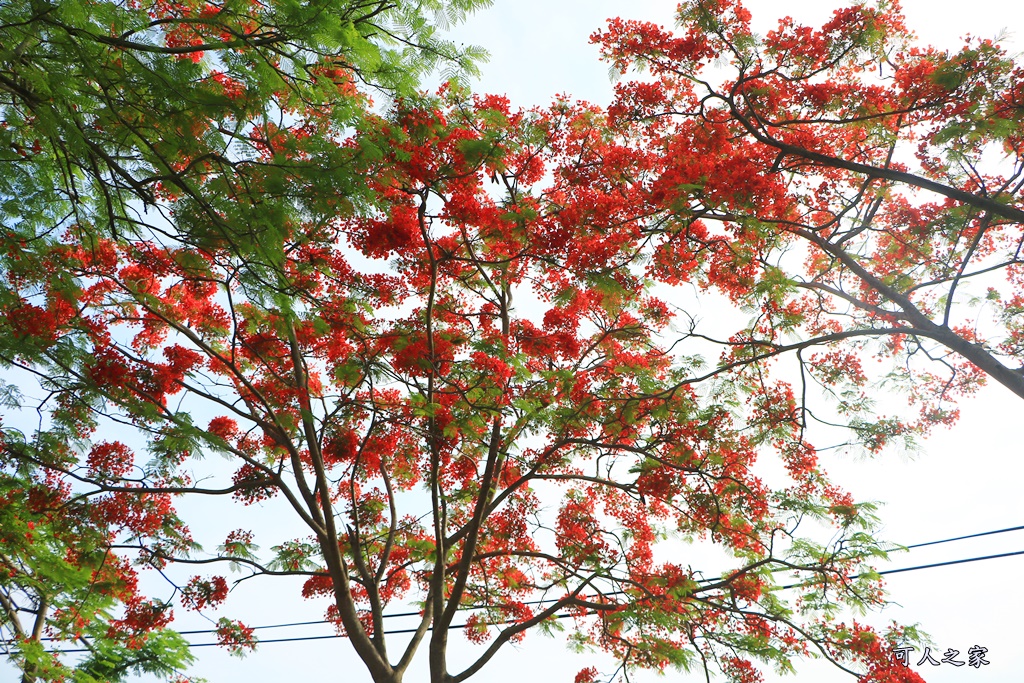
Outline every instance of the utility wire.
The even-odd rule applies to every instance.
[[[993,559],[1020,555],[1024,555],[1024,550],[1012,552],[978,557],[961,559],[897,569],[879,571],[874,573],[878,575],[885,575],[912,571],[951,565],[974,562]],[[779,590],[781,590],[808,585],[805,583],[795,583],[779,587]],[[848,577],[851,578],[858,578],[864,574]]]
[[[903,546],[908,549],[923,547],[990,535],[1005,533],[1024,529],[1024,525],[938,540]],[[995,558],[1024,553],[1022,550],[1020,553],[1010,553],[1002,555],[995,555],[978,558],[972,558],[906,568],[881,571],[876,573],[883,575],[934,567]],[[281,628],[323,624],[328,622],[320,620],[267,625],[251,627],[255,630]],[[420,611],[383,614],[383,618],[398,618],[420,616]],[[214,628],[190,631],[178,631],[183,635],[196,635],[214,632]],[[524,605],[536,605],[552,602],[549,600],[524,601]],[[718,578],[697,579],[697,583],[708,583],[721,580]],[[794,584],[780,588],[791,588],[800,584]],[[268,640],[260,642],[277,642]]]
[[[270,639],[261,639],[256,644],[288,642],[309,641],[343,638],[348,637],[340,634],[330,634],[326,635],[310,636]],[[52,650],[46,651],[55,654],[80,653],[91,652],[88,648],[77,648],[75,649]],[[415,633],[418,629],[413,628],[384,631],[382,635],[394,635]],[[207,643],[187,643],[189,648],[218,646],[222,645],[216,641]],[[453,630],[465,628],[468,623],[449,625],[446,630]],[[508,620],[501,622],[493,622],[486,625],[490,626],[518,623],[514,620]],[[553,614],[551,618],[558,619],[571,618],[573,614]],[[427,631],[432,631],[434,627],[428,627]],[[198,633],[206,633],[210,632],[199,631]],[[328,623],[326,622],[310,622],[314,623]],[[274,628],[271,626],[263,628]]]
[[[909,549],[961,540],[1009,532],[1021,530],[1024,530],[1024,526],[1015,526],[1015,527],[983,532],[962,536],[904,546]]]
[[[1024,550],[1013,552],[955,560],[911,567],[880,571],[876,574],[884,575],[979,561],[1013,556],[1024,555]],[[308,636],[259,640],[257,644],[270,643],[294,642],[333,639],[345,637],[339,634]],[[282,624],[253,627],[267,629],[298,625],[324,624],[329,622],[320,621],[318,622],[304,622],[293,624]],[[65,649],[49,650],[50,653],[59,654],[81,653],[90,652],[86,647],[75,649]],[[419,630],[414,628],[383,631],[383,635],[395,635],[413,633]],[[187,643],[190,648],[217,646],[221,643],[213,642],[209,643]],[[213,633],[214,629],[194,631],[180,632],[182,634],[202,634]],[[448,630],[466,628],[467,623],[447,626]],[[556,619],[571,618],[573,614],[556,614],[551,616]],[[804,585],[800,583],[779,587],[783,590]],[[544,601],[532,601],[524,604],[538,604]],[[515,622],[511,620],[499,623],[506,624]],[[432,631],[434,627],[428,627],[427,631]],[[401,616],[395,614],[383,616]],[[490,625],[498,625],[498,623],[491,623]]]
[[[902,568],[880,571],[876,574],[883,575],[892,574],[916,570],[966,563],[1020,555],[1024,555],[1024,550],[978,557],[948,561],[906,568]]]
[[[993,559],[1024,555],[1024,550],[1005,553],[953,560],[909,567],[876,571],[877,575],[886,575]],[[904,546],[909,549],[1010,532],[1024,530],[1024,525],[1006,528]],[[258,643],[299,642],[297,641],[332,639],[345,636],[333,634],[327,635],[269,639],[261,639]],[[321,620],[254,626],[251,630],[260,630],[325,624],[330,622]],[[383,614],[382,618],[396,618],[418,616],[422,613],[418,611]],[[198,630],[177,631],[181,635],[201,635],[215,633],[217,629],[202,629]],[[398,629],[383,632],[384,635],[395,635],[413,633],[418,629]],[[82,653],[91,651],[86,648],[76,649],[52,650],[53,653]],[[188,643],[188,647],[205,647],[219,645],[219,643]],[[545,604],[552,601],[543,599],[523,602],[527,605]],[[778,587],[783,590],[806,585],[801,582]],[[718,578],[698,579],[697,583],[707,583],[722,580]],[[450,630],[465,628],[466,624],[459,624],[446,627]],[[571,614],[555,614],[554,618],[568,618]],[[52,641],[52,638],[43,638],[42,641]],[[620,594],[620,590],[607,595]],[[511,621],[502,623],[515,623]]]
[[[1024,525],[932,541],[903,546],[908,549],[923,547],[990,535],[1000,534],[1024,529]],[[907,568],[881,571],[879,575],[889,574],[953,564],[996,558],[1020,553],[1009,553],[1005,555],[996,555],[979,558],[973,558]],[[268,625],[252,627],[254,630],[280,628],[323,624],[328,622],[321,620]],[[383,614],[382,618],[395,618],[419,616],[420,612],[408,612]],[[179,631],[183,635],[211,633],[213,629],[191,631]],[[525,605],[532,605],[545,604],[551,600],[534,600],[524,602]],[[706,579],[699,579],[697,583],[708,583],[721,580],[718,578],[710,578]],[[785,586],[781,588],[795,587],[798,583],[791,586]]]

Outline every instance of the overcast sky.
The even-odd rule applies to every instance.
[[[914,458],[888,453],[874,460],[826,455],[826,470],[858,499],[882,501],[883,537],[906,545],[1024,524],[1024,508],[1017,496],[1024,469],[1020,436],[1021,402],[1007,391],[995,385],[961,406],[963,417],[953,429],[937,433]],[[499,0],[457,32],[458,39],[484,46],[493,56],[475,90],[507,94],[516,106],[545,105],[558,93],[606,105],[613,91],[607,71],[587,37],[613,15],[670,23],[674,3],[650,0]],[[974,645],[987,646],[990,665],[979,669],[949,666],[915,668],[930,683],[1018,683],[1024,675],[1024,650],[1018,616],[1024,612],[1024,594],[1019,577],[1024,571],[1024,556],[894,574],[887,580],[891,599],[900,605],[866,621],[917,623],[934,638],[937,653],[952,648],[965,652]],[[197,648],[199,662],[191,671],[214,682],[274,683],[297,680],[369,682],[369,677],[344,640],[263,644],[256,653],[240,661],[217,648]],[[988,38],[1024,23],[1022,5],[1004,0],[913,1],[904,3],[908,24],[923,41],[952,48],[964,33]],[[561,641],[532,634],[522,645],[507,648],[476,678],[491,683],[531,680],[570,682],[578,669],[593,664],[610,672],[608,659],[567,653]],[[295,585],[270,580],[239,589],[225,612],[254,625],[320,619],[325,605],[303,602]],[[1024,531],[916,550],[892,557],[891,569],[1024,549]],[[784,13],[806,22],[821,21],[844,3],[822,0],[815,2],[749,2],[757,31],[766,31]],[[798,667],[799,676],[788,680],[832,682],[852,680],[825,666],[809,664]],[[261,631],[263,639],[329,634],[327,626]],[[259,526],[261,520],[206,519],[221,539],[220,527]],[[421,655],[406,678],[409,683],[425,683],[426,660]],[[453,633],[454,658],[474,652],[460,633]],[[701,681],[703,675],[670,672],[670,681]],[[269,518],[273,512],[249,508],[244,513]],[[1024,49],[1024,41],[1007,40],[1004,44]],[[193,616],[188,625],[204,628]],[[391,628],[405,627],[397,619]]]

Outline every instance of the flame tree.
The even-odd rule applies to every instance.
[[[1003,305],[1002,347],[932,320],[942,289],[967,287],[974,258],[993,258],[1013,228],[1013,202],[946,177],[947,203],[917,206],[894,185],[929,188],[926,176],[878,162],[876,137],[895,149],[960,98],[944,80],[916,100],[899,100],[899,90],[938,82],[927,72],[900,75],[901,56],[887,48],[900,20],[891,10],[850,9],[816,34],[786,23],[759,48],[741,7],[721,2],[682,5],[685,35],[677,38],[646,25],[616,22],[600,38],[620,66],[644,58],[657,78],[624,86],[610,113],[578,102],[521,112],[501,97],[472,97],[453,84],[430,98],[389,85],[380,41],[429,42],[422,22],[400,39],[372,12],[332,33],[374,46],[299,68],[269,54],[264,63],[271,91],[225,67],[261,46],[231,42],[276,33],[264,24],[224,31],[219,60],[187,58],[213,47],[202,31],[224,12],[264,12],[264,5],[174,10],[190,21],[161,23],[201,33],[163,41],[166,54],[139,63],[188,74],[181,97],[220,97],[219,119],[194,106],[162,117],[106,105],[76,132],[61,129],[36,146],[27,136],[47,123],[27,116],[7,129],[17,174],[4,191],[30,202],[46,173],[57,195],[6,220],[0,357],[19,372],[36,374],[45,400],[9,399],[44,416],[36,433],[4,429],[5,511],[56,525],[65,517],[94,531],[77,540],[13,526],[5,596],[30,597],[27,608],[4,608],[28,680],[46,676],[40,633],[122,648],[124,668],[170,620],[170,604],[133,592],[134,565],[182,573],[175,595],[183,607],[212,612],[227,598],[228,579],[205,571],[218,563],[239,565],[255,580],[302,576],[304,598],[318,598],[376,682],[400,682],[420,650],[434,683],[459,683],[480,671],[503,645],[572,619],[574,640],[613,653],[618,672],[580,671],[579,683],[642,668],[705,668],[742,682],[758,680],[756,660],[788,670],[796,658],[815,654],[871,681],[919,681],[891,656],[891,639],[916,637],[912,628],[881,633],[843,618],[843,609],[882,605],[872,512],[827,479],[808,436],[812,400],[830,404],[869,450],[950,419],[942,403],[978,382],[1014,353],[1015,308]],[[110,575],[106,599],[123,603],[123,617],[103,618],[103,604],[79,623],[32,591],[24,565],[42,539],[73,548],[59,562],[94,583]],[[755,323],[723,341],[727,352],[708,363],[694,354],[709,342],[666,297],[682,282],[721,291],[755,311]],[[873,417],[859,355],[870,353],[899,360],[889,382],[925,381],[923,413],[903,422]],[[197,549],[173,505],[191,496],[218,500],[240,523],[216,550]],[[294,515],[295,539],[260,552],[260,529],[246,526],[245,506],[273,497]],[[881,53],[896,74],[876,114],[836,113],[866,81],[864,66]],[[996,58],[970,68],[998,94],[959,114],[965,137],[1006,94],[1013,65]],[[693,94],[697,67],[731,53],[741,78],[708,96]],[[706,575],[686,561],[686,539],[714,542],[733,559]],[[383,626],[388,605],[418,606],[416,632],[396,647]],[[479,650],[466,668],[448,669],[449,634],[460,623]],[[914,364],[932,342],[949,348],[951,381]],[[361,80],[393,88],[393,104],[386,115],[369,116]],[[220,640],[235,649],[252,645],[252,629],[223,617]],[[781,462],[789,482],[769,487],[753,470],[758,456]],[[9,108],[27,107],[40,88],[18,76]],[[803,271],[777,256],[789,243],[806,244]],[[773,368],[784,354],[796,358],[804,387]],[[835,92],[815,109],[797,97],[821,83]],[[953,137],[935,134],[921,148],[950,156]],[[214,452],[234,465],[225,476],[201,457]],[[1015,284],[1016,258],[995,268]],[[831,541],[817,541],[813,523],[832,528]],[[897,278],[926,274],[917,288]],[[759,85],[752,74],[793,87]],[[146,98],[154,86],[118,95]],[[20,627],[26,609],[39,627]]]

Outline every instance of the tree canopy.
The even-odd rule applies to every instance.
[[[1022,396],[1022,71],[994,44],[977,40],[953,55],[910,44],[900,14],[884,3],[839,11],[819,30],[784,21],[764,38],[750,32],[748,11],[732,0],[691,0],[679,6],[679,31],[616,19],[593,37],[624,78],[609,108],[566,100],[524,111],[499,95],[472,95],[457,77],[482,55],[442,40],[440,30],[483,2],[39,2],[0,8],[3,244],[0,256],[0,359],[7,370],[0,462],[0,628],[24,680],[116,681],[137,670],[181,678],[192,656],[173,628],[173,607],[218,616],[218,639],[236,652],[255,645],[252,628],[221,613],[232,582],[298,577],[378,683],[397,683],[419,665],[434,683],[460,683],[479,673],[502,647],[535,631],[570,630],[573,642],[614,654],[618,671],[581,670],[576,683],[614,679],[636,669],[707,669],[738,683],[758,681],[760,665],[788,671],[803,657],[818,656],[873,683],[920,681],[893,657],[892,645],[919,637],[910,625],[879,632],[849,617],[886,601],[873,562],[886,557],[872,510],[829,479],[818,459],[818,439],[835,437],[873,453],[956,420],[955,402],[989,377]],[[208,499],[239,525],[217,548],[199,547],[188,528],[190,500]],[[681,287],[745,313],[724,338],[707,333],[682,304]],[[291,513],[295,534],[270,548],[245,513],[265,501]],[[729,564],[704,571],[686,561],[686,544],[699,541],[724,549]],[[872,400],[880,387],[911,392],[910,414],[880,417]],[[479,648],[473,662],[451,670],[448,637],[458,628]],[[412,636],[393,641],[383,621],[393,606],[418,613]],[[169,595],[144,595],[136,573],[159,570],[174,586]],[[439,67],[454,77],[435,93],[418,92],[418,78]],[[46,651],[71,642],[89,651],[81,661]],[[765,477],[758,460],[776,463],[785,480]]]
[[[765,292],[755,284],[769,275],[769,292],[789,309],[775,313],[765,308],[764,328],[784,331],[800,325],[810,338],[824,335],[889,337],[887,356],[934,358],[937,347],[948,369],[939,373],[905,371],[906,378],[939,399],[975,387],[982,373],[1024,398],[1024,376],[1021,372],[1021,210],[1017,205],[1022,184],[1021,69],[991,40],[974,39],[955,54],[914,45],[901,17],[883,3],[875,8],[855,6],[839,11],[820,30],[798,25],[788,18],[761,40],[750,32],[750,14],[737,2],[685,4],[680,15],[685,31],[678,36],[648,23],[614,21],[594,38],[622,73],[633,64],[648,67],[654,80],[622,84],[610,114],[629,123],[642,138],[667,147],[678,194],[676,218],[689,226],[719,222],[731,237],[729,261],[741,250],[748,267],[728,293],[735,300],[758,306]],[[716,80],[707,69],[717,59],[729,59],[733,76]],[[948,414],[937,404],[924,406],[923,419],[943,421]],[[984,300],[995,302],[983,316],[971,310]],[[795,249],[809,260],[783,259]]]

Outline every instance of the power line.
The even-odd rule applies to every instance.
[[[892,574],[916,570],[966,563],[1013,556],[1024,555],[1024,550],[965,559],[954,560],[917,566],[915,567],[894,569],[877,572],[880,575]]]
[[[1016,526],[1003,529],[988,531],[951,538],[904,546],[909,549],[951,542],[961,540],[1009,532],[1021,530],[1024,530],[1024,526]]]
[[[1024,554],[1023,550],[1005,553],[953,560],[910,567],[885,570],[876,572],[879,576],[939,567],[1015,556]],[[910,549],[992,535],[1024,530],[1023,525],[908,545],[903,547]],[[309,621],[253,626],[251,630],[264,630],[304,626],[313,626],[331,623],[324,620]],[[259,643],[295,642],[307,640],[317,640],[344,637],[339,635],[322,635],[289,638],[261,639]],[[420,616],[421,612],[417,611],[383,614],[381,618],[395,618]],[[200,629],[196,630],[178,631],[179,635],[202,635],[215,633],[217,629]],[[416,632],[417,629],[400,629],[389,631],[383,631],[384,635],[396,635]],[[54,653],[80,653],[90,651],[82,649],[53,650]],[[521,603],[527,605],[538,605],[548,603],[552,601],[540,599]],[[189,643],[188,647],[204,647],[217,645],[220,643]],[[778,587],[783,590],[806,585],[801,582]],[[708,583],[722,580],[718,578],[698,579],[697,583]],[[449,629],[465,628],[466,624],[448,626]],[[555,618],[565,618],[572,615],[554,615]],[[40,641],[53,641],[53,638],[44,638]],[[620,590],[607,595],[621,594]]]
[[[990,535],[1005,533],[1024,529],[1024,525],[932,541],[902,546],[908,549],[923,547]],[[933,564],[917,567],[880,571],[878,575],[883,575],[952,564],[969,562],[1006,556],[1006,555],[994,555],[981,558],[973,558],[962,560],[955,560],[948,563]],[[282,628],[323,624],[328,622],[321,620],[317,621],[294,622],[251,627],[255,630]],[[397,618],[419,616],[419,611],[383,614],[382,618]],[[215,632],[214,628],[190,631],[178,631],[183,635],[195,635]],[[524,602],[525,605],[536,605],[551,602],[550,600],[534,600]],[[708,583],[721,580],[717,578],[699,579],[698,582]],[[1021,553],[1009,553],[1008,556]],[[267,640],[262,642],[275,642]]]
[[[1015,556],[1024,555],[1024,550],[1012,552],[954,560],[911,567],[880,571],[876,574],[883,575],[892,574],[965,563]],[[346,636],[336,634],[309,636],[258,640],[258,644],[271,643],[310,641],[342,638]],[[281,624],[253,627],[263,629],[278,628],[297,625],[316,625],[330,623],[323,621],[315,622],[297,622],[293,624]],[[411,628],[383,631],[383,635],[396,635],[414,633],[419,629]],[[47,651],[56,654],[84,653],[91,651],[87,648],[53,650]],[[179,632],[183,635],[188,634],[194,635],[214,633],[214,629]],[[187,643],[189,648],[217,646],[221,643]],[[779,587],[779,591],[801,586],[806,584],[797,583]],[[463,629],[469,624],[448,625],[447,630]],[[419,612],[398,614],[382,615],[388,617],[419,615]],[[558,619],[571,618],[573,614],[556,614],[551,617]],[[524,604],[540,604],[545,601],[532,601]],[[434,627],[428,627],[427,631],[432,631]],[[510,620],[502,623],[516,623]],[[704,581],[712,581],[718,579],[708,579]],[[488,625],[498,625],[496,622]]]
[[[312,625],[321,625],[329,622],[322,620],[313,620],[315,621],[294,622],[250,627],[254,630],[282,628]],[[421,615],[420,611],[383,614],[382,618],[396,618],[416,616]],[[177,631],[180,635],[187,635],[211,633],[216,631],[216,629],[199,629],[201,630]],[[537,601],[530,603],[523,604],[539,604],[544,601]]]
[[[327,634],[329,635],[308,636],[259,640],[256,644],[309,641],[343,638],[348,636],[338,634]],[[92,651],[87,648],[76,648],[74,649],[48,650],[48,652],[56,654],[85,653]],[[383,635],[395,635],[416,633],[417,628],[408,628],[383,631]],[[214,642],[207,643],[187,643],[188,648],[219,646],[222,643]],[[449,625],[445,630],[453,630],[465,628],[469,623]],[[556,619],[571,618],[573,614],[556,614],[550,617]],[[487,626],[517,623],[514,619],[501,622],[493,622]],[[211,633],[214,631],[196,631],[193,633]],[[427,631],[433,631],[434,627],[427,627]],[[309,622],[320,624],[329,622]],[[262,628],[273,628],[276,626],[270,626]]]
[[[874,573],[878,575],[885,575],[938,567],[966,563],[1013,556],[1020,555],[1024,555],[1024,550],[1006,553],[984,556],[954,560],[911,567],[879,571]],[[808,585],[805,583],[797,583],[779,587],[782,590]],[[857,578],[864,575],[860,574],[849,578]]]

